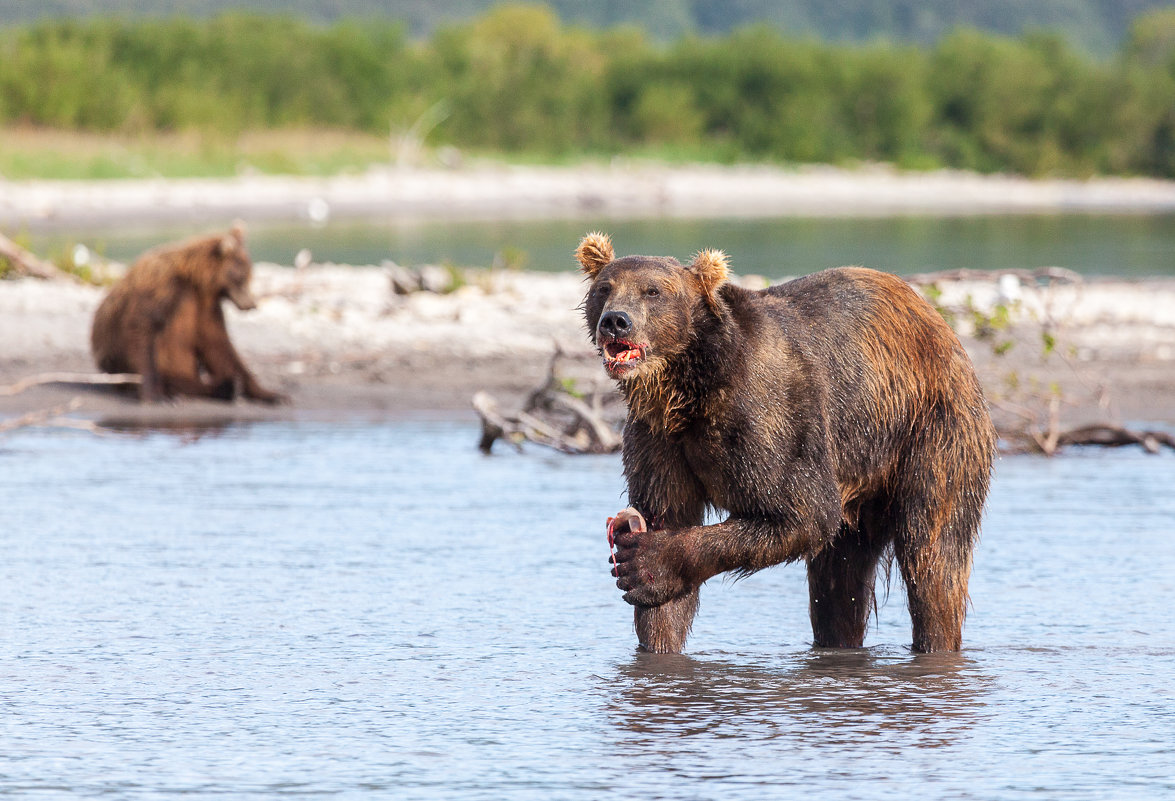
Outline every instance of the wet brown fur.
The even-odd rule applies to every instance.
[[[226,234],[209,235],[157,248],[143,254],[113,287],[96,312],[91,333],[92,352],[99,369],[112,373],[136,373],[142,376],[141,397],[147,402],[177,395],[232,399],[238,392],[247,398],[270,403],[284,400],[282,395],[262,388],[231,344],[220,302],[228,297],[244,310],[255,306],[249,290],[252,264],[243,240],[243,231],[238,225]]]
[[[876,568],[884,553],[893,553],[906,588],[916,651],[960,649],[972,555],[989,481],[996,436],[968,355],[940,316],[898,277],[862,268],[832,269],[757,292],[726,283],[726,258],[706,251],[684,266],[671,259],[633,256],[616,259],[606,236],[589,235],[576,253],[591,282],[583,307],[589,330],[599,347],[598,322],[607,310],[622,309],[634,319],[634,337],[649,344],[645,361],[618,381],[630,408],[623,449],[630,504],[661,525],[638,537],[618,535],[618,584],[635,607],[639,642],[653,651],[681,651],[696,611],[700,584],[721,572],[744,575],[775,564],[804,559],[808,565],[811,619],[816,646],[860,647],[873,603]],[[707,507],[730,514],[721,524],[702,526]]]

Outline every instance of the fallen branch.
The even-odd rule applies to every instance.
[[[552,397],[553,404],[566,410],[577,417],[581,424],[588,429],[592,446],[590,453],[611,453],[619,450],[622,444],[622,439],[619,433],[601,417],[598,410],[594,410],[581,400],[567,393],[559,393]]]
[[[513,431],[516,424],[503,417],[500,411],[496,400],[486,392],[480,390],[472,397],[472,404],[481,419],[482,425],[482,433],[478,447],[483,453],[488,454],[492,451],[492,446],[498,439],[502,439],[514,446],[517,450],[521,451],[521,444],[516,438]]]
[[[76,277],[66,272],[61,270],[50,262],[42,260],[5,236],[0,233],[0,258],[6,259],[18,274],[45,280],[62,280],[79,281]]]
[[[1097,424],[1067,430],[1057,437],[1057,448],[1072,445],[1095,445],[1107,447],[1118,447],[1130,445],[1141,445],[1148,453],[1157,454],[1163,446],[1175,450],[1175,436],[1167,432],[1145,430],[1137,431],[1114,425],[1104,424]]]
[[[520,450],[522,441],[529,441],[570,454],[600,454],[617,452],[621,446],[621,435],[605,420],[598,395],[591,404],[566,391],[558,377],[556,367],[559,358],[565,354],[558,346],[549,364],[547,375],[543,383],[529,395],[523,409],[512,413],[503,412],[494,398],[484,391],[476,393],[472,402],[482,421],[482,433],[478,448],[485,453],[490,453],[494,442],[502,438]]]
[[[484,391],[480,391],[474,395],[472,403],[482,420],[483,425],[479,448],[484,453],[490,453],[494,442],[499,438],[509,442],[517,449],[521,449],[521,441],[526,440],[570,454],[602,451],[595,450],[581,438],[563,434],[542,420],[526,412],[503,413],[494,398]]]
[[[7,387],[0,387],[0,396],[10,396],[19,394],[35,386],[58,383],[96,385],[139,386],[142,380],[140,375],[128,373],[107,374],[101,373],[45,373],[31,376],[23,379]]]
[[[1157,454],[1165,446],[1175,450],[1175,435],[1161,431],[1146,430],[1138,431],[1109,423],[1097,423],[1063,430],[1059,423],[1060,398],[1054,396],[1049,403],[1047,423],[1042,430],[1037,414],[1030,409],[1019,405],[995,400],[991,401],[993,406],[1015,415],[1025,422],[1025,428],[999,431],[1000,436],[1011,444],[1006,450],[1019,453],[1037,453],[1052,457],[1068,446],[1086,446],[1119,447],[1140,444],[1148,453]]]
[[[1061,398],[1055,395],[1050,398],[1047,429],[1043,434],[1035,431],[1031,433],[1037,445],[1044,454],[1051,456],[1056,453],[1061,433],[1059,429],[1059,413]]]
[[[570,415],[577,424],[571,433],[586,429],[594,446],[593,452],[607,453],[620,449],[621,437],[603,416],[599,394],[594,395],[591,407],[578,397],[566,391],[559,377],[557,367],[559,360],[567,355],[561,345],[556,341],[554,351],[548,365],[547,375],[543,383],[529,394],[522,411],[529,413],[543,412],[556,413],[563,412]]]
[[[74,398],[67,403],[46,409],[33,411],[16,418],[0,421],[0,433],[6,433],[21,428],[45,425],[55,425],[54,419],[66,412],[78,408],[81,404],[81,398]]]
[[[48,427],[73,429],[87,432],[102,437],[111,436],[112,432],[110,429],[103,428],[93,421],[67,417],[54,417],[43,424]]]

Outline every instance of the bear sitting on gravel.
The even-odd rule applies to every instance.
[[[92,351],[99,369],[109,373],[137,373],[142,377],[141,398],[147,402],[183,395],[231,400],[238,392],[247,398],[272,404],[286,400],[283,395],[263,388],[246,367],[229,339],[221,302],[226,297],[243,311],[257,307],[249,288],[253,265],[244,244],[242,226],[236,225],[226,234],[206,236],[154,249],[142,255],[112,289],[96,311],[91,334]]]
[[[616,259],[608,236],[590,233],[580,244],[576,255],[590,281],[584,305],[587,327],[629,406],[622,455],[631,509],[617,516],[613,532],[617,549],[612,573],[634,609],[640,645],[654,652],[681,652],[697,609],[700,584],[721,573],[746,575],[776,564],[806,559],[814,644],[829,647],[860,647],[873,604],[876,567],[887,550],[895,556],[906,587],[915,651],[959,650],[972,557],[990,477],[996,435],[969,357],[939,314],[896,276],[861,268],[835,268],[756,292],[728,283],[727,259],[721,251],[701,251],[688,266],[669,258],[630,256]],[[722,523],[703,525],[707,508],[729,513]]]

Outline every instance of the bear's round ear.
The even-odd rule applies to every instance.
[[[704,295],[711,303],[715,302],[717,289],[727,280],[730,274],[729,265],[729,260],[726,254],[720,250],[708,249],[697,252],[687,270],[697,276]]]
[[[593,278],[608,264],[614,260],[614,250],[610,239],[607,235],[600,232],[594,232],[586,235],[581,241],[576,251],[576,256],[581,265],[583,270],[589,277]]]
[[[229,257],[243,247],[244,241],[245,227],[243,221],[236,220],[229,232],[220,240],[217,246],[217,250],[218,254],[224,257]]]

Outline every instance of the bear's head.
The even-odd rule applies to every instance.
[[[697,253],[690,264],[684,265],[672,258],[637,256],[615,257],[610,238],[602,233],[591,233],[581,241],[575,255],[591,282],[583,306],[590,336],[604,358],[604,366],[612,377],[622,381],[653,377],[674,357],[689,348],[700,315],[721,314],[722,303],[717,292],[729,275],[727,257],[721,251],[707,250]]]
[[[244,226],[237,222],[230,231],[213,244],[213,255],[217,262],[218,268],[215,272],[216,283],[213,289],[219,297],[226,297],[241,310],[256,309],[257,303],[250,289],[252,262],[244,243]]]

